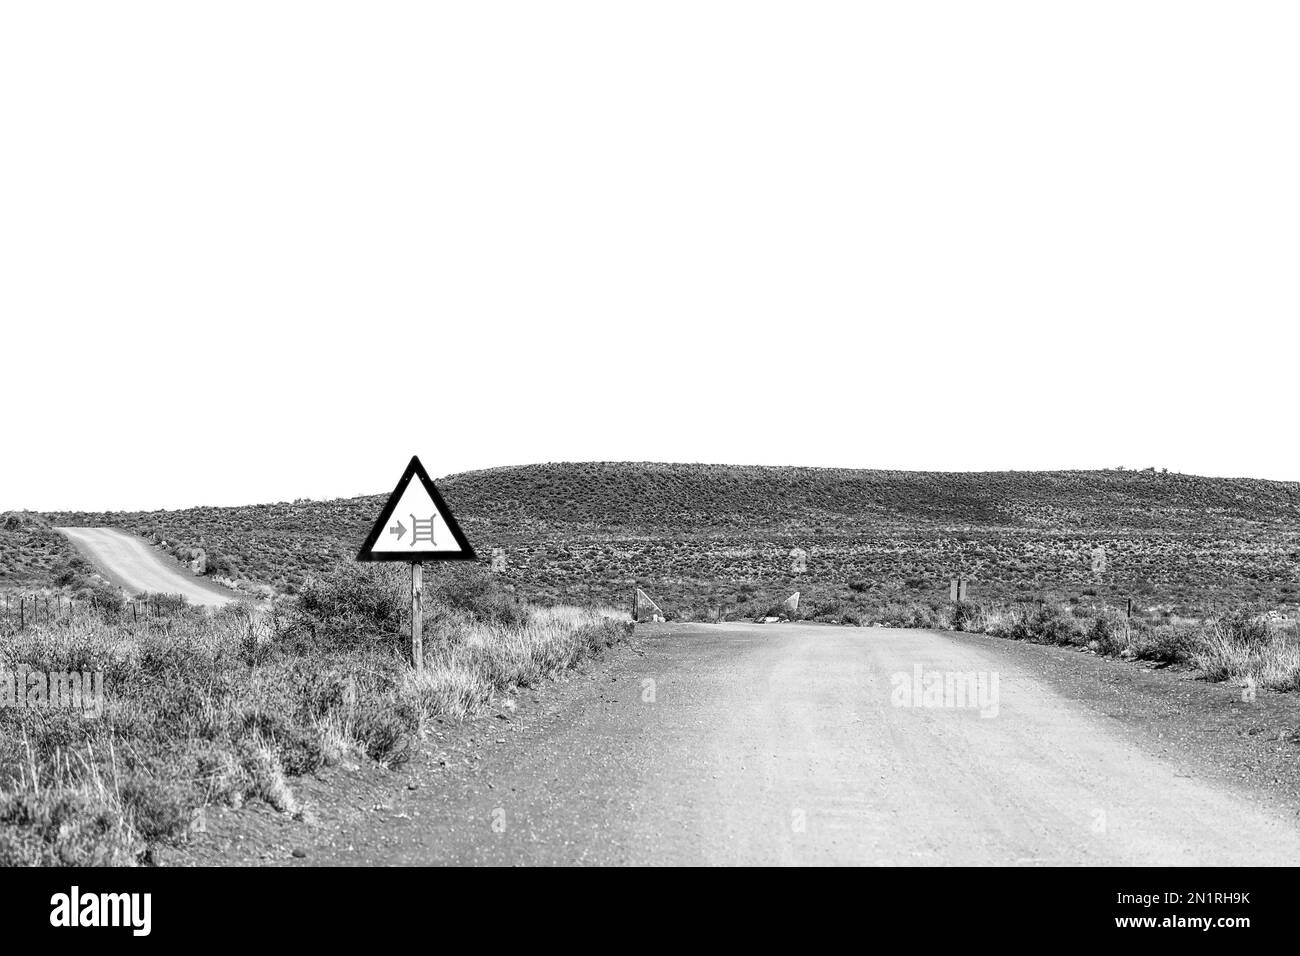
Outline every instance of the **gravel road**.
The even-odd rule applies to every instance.
[[[229,603],[234,597],[216,586],[203,582],[154,550],[141,538],[115,529],[66,527],[57,529],[70,539],[87,558],[97,565],[111,580],[132,592],[183,594],[191,604],[216,607]]]
[[[1175,723],[1222,742],[1229,733],[1220,716],[1175,721],[1184,690],[1193,693],[1196,710],[1237,711],[1234,688],[1187,681],[1052,648],[917,630],[730,624],[641,626],[634,651],[534,700],[548,711],[532,722],[501,716],[473,727],[467,748],[428,771],[390,806],[360,809],[343,825],[319,828],[301,863],[672,864],[1288,865],[1300,858],[1300,831],[1293,803],[1239,786],[1198,753],[1195,741],[1170,749]],[[936,675],[983,675],[984,695],[971,706],[927,688]],[[1293,703],[1270,703],[1272,720],[1295,718]],[[1239,754],[1228,739],[1224,760]]]

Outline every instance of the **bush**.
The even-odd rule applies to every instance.
[[[84,587],[93,569],[80,555],[73,555],[56,564],[53,569],[53,583],[59,587]]]
[[[761,621],[766,618],[779,618],[786,621],[798,621],[803,620],[805,616],[802,608],[797,608],[793,611],[787,608],[783,600],[772,604],[761,605],[764,609],[754,616],[756,620]]]
[[[208,547],[205,551],[207,560],[204,574],[209,576],[230,577],[236,576],[238,570],[234,564],[225,554],[214,548]]]
[[[954,603],[949,606],[949,616],[950,626],[953,630],[977,633],[983,630],[986,619],[986,612],[982,606],[965,603]]]
[[[1097,652],[1106,655],[1117,655],[1126,647],[1127,622],[1126,616],[1113,608],[1104,608],[1090,623],[1086,632],[1086,639],[1092,644]]]
[[[121,592],[115,588],[95,583],[82,589],[78,594],[82,599],[87,601],[97,610],[115,615],[121,613],[125,606],[125,599]]]
[[[874,621],[896,627],[925,629],[937,626],[936,610],[928,605],[914,602],[891,602],[878,610],[874,616]]]
[[[1220,633],[1227,642],[1246,650],[1255,650],[1266,646],[1272,642],[1273,632],[1268,622],[1262,617],[1246,611],[1235,611],[1221,616],[1213,624],[1214,629]]]
[[[479,567],[458,568],[437,571],[432,582],[426,582],[433,600],[445,607],[465,613],[474,621],[510,627],[522,627],[528,623],[529,615],[526,605],[516,596],[501,585],[496,577]]]
[[[412,734],[419,728],[419,719],[409,706],[391,711],[383,706],[363,708],[357,715],[355,734],[370,758],[390,768],[395,768],[407,762],[411,752]]]
[[[1300,690],[1300,635],[1295,626],[1273,625],[1261,618],[1238,612],[1216,620],[1199,638],[1188,654],[1191,661],[1203,674],[1207,680],[1218,681],[1233,679],[1254,681],[1264,687],[1281,691]]]
[[[142,775],[134,775],[120,785],[120,797],[123,811],[141,838],[151,842],[176,839],[187,833],[189,825],[191,798],[179,783]]]
[[[1200,644],[1202,639],[1202,630],[1195,625],[1186,623],[1162,624],[1134,630],[1128,649],[1132,658],[1167,663],[1173,663],[1187,660]]]
[[[401,609],[405,603],[401,572],[397,569],[371,565],[347,564],[330,573],[309,578],[298,593],[297,608],[312,625],[342,636],[355,637],[368,631],[396,632]]]
[[[996,637],[1007,638],[1011,636],[1019,616],[1011,610],[1003,607],[981,606],[980,611],[980,620],[972,619],[971,626],[975,627],[977,623],[983,624],[978,629],[983,633]]]
[[[1018,614],[1002,636],[1037,643],[1062,645],[1083,643],[1084,631],[1067,605],[1051,602],[1044,602]]]
[[[325,763],[319,738],[314,728],[283,713],[260,711],[245,714],[243,724],[244,730],[261,738],[274,747],[284,772],[292,776],[299,776],[315,772]]]
[[[114,866],[131,865],[141,849],[117,812],[105,803],[82,793],[46,791],[40,794],[31,793],[13,794],[0,798],[0,866]]]
[[[1079,624],[1069,606],[1052,602],[1043,602],[1023,618],[1028,632],[1028,639],[1040,644],[1083,644],[1083,629]]]

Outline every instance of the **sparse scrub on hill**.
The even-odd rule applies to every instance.
[[[437,624],[426,638],[426,672],[417,676],[407,663],[405,642],[390,624],[392,572],[356,567],[313,582],[299,607],[263,609],[241,604],[214,613],[181,605],[137,623],[108,613],[90,613],[0,636],[0,663],[9,674],[24,666],[38,673],[96,672],[102,675],[103,713],[47,705],[47,698],[0,709],[0,865],[118,865],[150,860],[158,848],[185,842],[204,806],[261,800],[286,815],[301,812],[293,779],[353,755],[393,767],[405,762],[429,719],[475,715],[503,692],[557,675],[624,638],[631,628],[625,615],[589,609],[518,608],[487,581],[447,578],[427,603]],[[468,581],[466,594],[455,593],[455,580]]]
[[[91,602],[102,607],[112,607],[120,603],[120,593],[99,576],[95,568],[80,555],[63,535],[58,533],[44,518],[26,513],[8,513],[0,518],[0,585],[16,586],[21,593],[39,585],[47,597],[51,592],[84,602]]]
[[[624,603],[634,580],[654,594],[667,615],[685,619],[755,617],[766,608],[750,607],[741,590],[750,585],[778,600],[780,590],[842,589],[881,604],[884,586],[895,581],[908,600],[942,602],[951,576],[978,577],[981,600],[1009,602],[1021,590],[1092,590],[1099,603],[1140,595],[1144,604],[1171,604],[1200,613],[1216,602],[1280,605],[1300,601],[1294,580],[1300,561],[1300,484],[1135,472],[939,473],[624,463],[521,465],[440,479],[440,488],[481,552],[500,546],[508,564],[502,575],[523,598],[549,603]],[[181,511],[58,515],[60,522],[114,526],[155,536],[169,548],[201,548],[229,563],[229,574],[248,590],[268,585],[290,594],[351,558],[382,503],[378,496],[330,501],[298,501],[237,508],[194,508]],[[789,574],[791,549],[809,550],[807,576]],[[1100,548],[1107,558],[1105,575],[1094,574],[1091,556]],[[842,613],[860,618],[859,602],[847,601]]]
[[[55,574],[80,557],[65,536],[55,531],[52,523],[44,516],[29,512],[7,512],[0,514],[0,585],[9,588],[31,588],[51,585]]]

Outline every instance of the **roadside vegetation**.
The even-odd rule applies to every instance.
[[[304,582],[299,600],[261,608],[241,603],[213,613],[172,600],[148,620],[131,621],[111,609],[87,608],[68,619],[8,633],[0,629],[0,694],[7,678],[21,674],[32,684],[0,709],[0,865],[80,865],[149,863],[158,848],[185,842],[207,806],[262,800],[282,813],[302,815],[293,779],[343,760],[369,760],[390,768],[403,765],[432,721],[481,714],[501,695],[561,674],[624,639],[632,627],[624,614],[598,609],[531,607],[507,592],[479,568],[438,574],[427,597],[425,672],[417,675],[408,664],[409,636],[402,634],[403,579],[398,568],[349,566]],[[101,673],[103,713],[96,713],[86,693],[80,707],[52,706],[53,689],[37,674]]]
[[[960,603],[901,599],[876,603],[802,600],[797,611],[763,600],[749,607],[762,609],[751,619],[770,617],[867,627],[894,627],[951,630],[1042,644],[1074,647],[1101,655],[1145,662],[1154,666],[1180,665],[1195,670],[1205,681],[1229,681],[1282,692],[1300,690],[1300,617],[1277,612],[1242,609],[1220,610],[1202,617],[1187,617],[1162,609],[1138,609],[1131,618],[1124,609],[1051,594],[1021,595],[1020,601]]]
[[[1189,619],[1171,615],[1139,616],[1129,619],[1119,609],[1103,608],[1078,611],[1064,603],[1044,603],[1034,606],[999,607],[954,605],[936,614],[936,624],[962,631],[1031,642],[1084,648],[1098,654],[1146,662],[1157,666],[1184,665],[1197,671],[1203,679],[1216,682],[1229,681],[1264,689],[1286,692],[1300,690],[1300,621],[1278,615],[1234,611],[1203,619]]]

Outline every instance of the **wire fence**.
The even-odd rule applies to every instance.
[[[14,632],[33,627],[71,621],[81,617],[91,616],[117,622],[137,622],[173,616],[187,604],[182,596],[161,594],[142,596],[117,602],[110,602],[95,598],[79,600],[59,595],[6,594],[3,599],[3,608],[0,612],[0,630]]]

